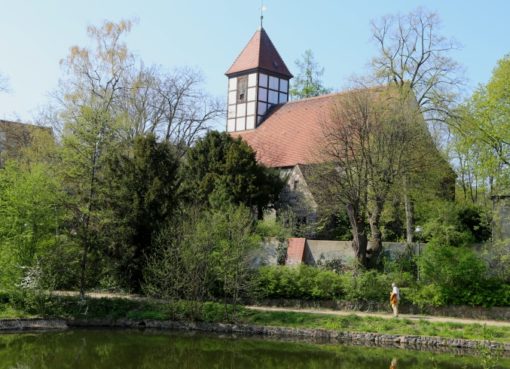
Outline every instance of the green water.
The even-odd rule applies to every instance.
[[[48,368],[55,369],[65,368],[110,369],[118,368],[171,369],[220,369],[319,369],[370,369],[389,368],[393,359],[399,369],[424,368],[452,369],[457,368],[482,368],[478,357],[403,350],[347,346],[336,344],[318,344],[278,341],[269,339],[163,332],[112,330],[76,330],[53,333],[38,333],[6,334],[0,335],[0,368],[23,369]],[[510,368],[510,360],[506,359],[498,364],[498,368]]]

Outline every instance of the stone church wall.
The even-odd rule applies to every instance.
[[[300,223],[307,223],[315,221],[315,217],[317,210],[317,203],[316,203],[300,168],[298,164],[291,168],[281,170],[281,176],[286,179],[286,185],[280,195],[280,201],[290,208]]]

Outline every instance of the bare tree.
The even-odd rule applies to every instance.
[[[199,71],[189,68],[179,68],[167,73],[156,67],[142,68],[131,77],[131,81],[125,91],[119,107],[122,111],[127,112],[132,135],[142,134],[148,132],[156,134],[160,139],[171,142],[178,148],[181,155],[201,134],[209,129],[211,122],[224,114],[223,104],[217,99],[211,97],[202,90],[203,78]]]
[[[321,169],[329,171],[320,176],[330,202],[333,195],[346,208],[353,235],[353,248],[360,265],[364,267],[375,264],[382,249],[382,241],[380,227],[381,215],[391,190],[402,178],[404,174],[415,170],[423,163],[422,156],[426,151],[420,147],[427,142],[428,132],[413,101],[401,96],[395,88],[361,88],[341,95],[332,110],[330,116],[325,119],[322,126],[324,138],[322,160],[328,163]],[[371,245],[368,248],[368,233],[370,229]]]
[[[315,178],[320,180],[321,192],[329,198],[333,197],[346,208],[350,222],[353,239],[352,246],[359,264],[363,267],[367,265],[366,253],[367,247],[366,213],[368,202],[368,182],[367,161],[362,152],[368,138],[368,133],[371,122],[371,113],[368,101],[368,94],[363,90],[351,92],[340,97],[338,102],[333,106],[330,115],[325,117],[322,126],[324,139],[323,150],[320,154],[326,164],[317,168],[322,172],[317,174]]]
[[[378,53],[372,60],[373,73],[382,84],[395,86],[405,93],[414,94],[420,111],[429,125],[435,132],[437,144],[444,138],[444,129],[449,130],[445,124],[452,114],[452,108],[458,101],[463,80],[460,74],[460,66],[451,56],[452,52],[458,48],[457,42],[440,35],[441,23],[439,17],[434,13],[420,8],[405,15],[398,14],[386,16],[372,22],[372,38],[378,49]],[[408,243],[413,241],[413,206],[409,191],[413,184],[413,179],[409,177],[403,179],[403,194],[406,212],[406,230]]]
[[[158,122],[153,122],[149,129],[160,134],[163,139],[188,148],[202,133],[208,129],[211,122],[218,117],[224,114],[223,104],[219,100],[212,98],[203,92],[201,88],[203,78],[200,72],[187,68],[182,68],[170,73],[159,76],[158,83],[154,88],[155,96],[153,107],[160,118]]]
[[[429,169],[434,166],[439,158],[436,151],[420,111],[416,107],[416,102],[412,95],[405,94],[401,96],[400,91],[391,87],[386,90],[381,91],[372,103],[377,110],[376,123],[372,126],[369,153],[369,201],[368,212],[372,244],[371,251],[372,257],[378,256],[382,249],[382,241],[380,227],[381,214],[392,188],[405,188],[407,177],[412,174],[428,175]]]
[[[223,115],[225,110],[221,101],[212,97],[203,91],[204,79],[200,71],[190,68],[177,68],[171,71],[166,71],[157,66],[146,67],[129,51],[126,44],[122,42],[123,34],[129,32],[132,26],[131,21],[122,21],[118,24],[105,22],[102,27],[88,27],[88,34],[96,43],[96,49],[73,47],[67,59],[60,62],[70,73],[69,77],[61,82],[62,89],[55,94],[61,106],[65,107],[66,119],[78,117],[80,107],[95,104],[103,104],[99,109],[105,109],[120,123],[118,127],[120,135],[127,139],[131,139],[138,134],[155,133],[160,139],[171,142],[178,148],[181,154],[205,131],[209,129],[212,122]]]
[[[437,14],[420,8],[405,15],[400,14],[387,16],[371,22],[372,30],[372,37],[378,49],[378,54],[371,60],[375,75],[387,84],[407,89],[414,94],[419,107],[426,120],[445,120],[451,112],[451,107],[457,100],[459,89],[463,82],[463,78],[459,77],[460,65],[449,55],[459,47],[455,42],[440,35],[441,22]]]

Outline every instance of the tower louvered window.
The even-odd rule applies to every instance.
[[[237,82],[237,103],[243,103],[247,101],[247,96],[248,80],[248,76],[241,76],[243,77],[238,77]]]

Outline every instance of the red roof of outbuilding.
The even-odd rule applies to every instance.
[[[306,242],[306,238],[290,238],[286,241],[288,242],[286,265],[298,265],[303,263],[305,254]]]
[[[257,129],[230,133],[236,137],[241,137],[256,151],[258,161],[269,167],[288,167],[300,164],[312,164],[322,162],[320,156],[323,140],[323,126],[340,94],[336,93],[291,102],[273,107],[268,116]]]
[[[290,78],[293,77],[267,34],[262,27],[260,30],[256,31],[248,43],[225,74],[228,76],[233,74],[250,70],[254,70],[258,69],[273,73]]]

